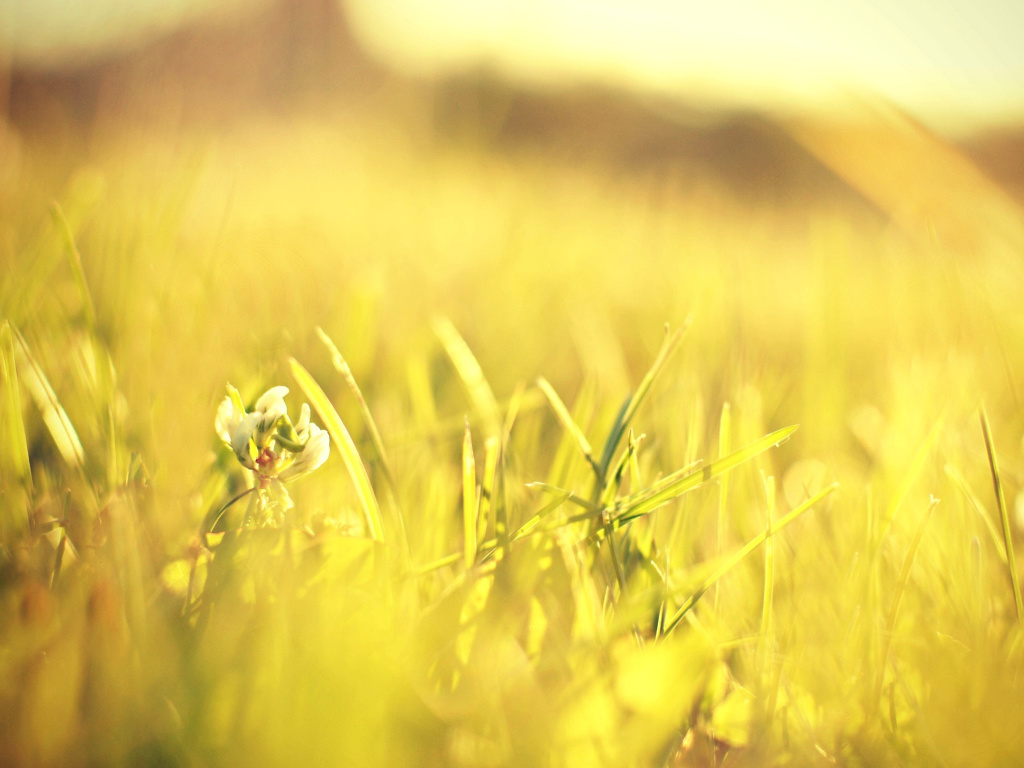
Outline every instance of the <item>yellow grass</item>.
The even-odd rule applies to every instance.
[[[344,111],[330,117],[261,115],[219,132],[103,124],[75,150],[51,136],[27,136],[0,193],[2,412],[0,459],[0,763],[27,765],[784,765],[1006,765],[1020,758],[1023,645],[1007,560],[1021,529],[1012,512],[1024,474],[1021,212],[947,146],[909,126],[882,120],[869,130],[792,126],[793,133],[876,204],[878,214],[832,202],[754,203],[684,175],[671,183],[579,165],[554,155],[437,143],[415,120]],[[329,462],[289,488],[295,504],[283,527],[243,528],[248,480],[212,425],[229,380],[249,404],[271,385],[289,385],[291,409],[308,400],[333,438]],[[936,181],[924,190],[913,166],[891,171],[899,145]],[[691,325],[674,353],[657,357],[665,329]],[[992,465],[977,415],[984,402],[991,428]]]

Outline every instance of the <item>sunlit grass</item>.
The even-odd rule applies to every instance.
[[[950,242],[828,204],[799,208],[746,204],[696,179],[667,184],[581,168],[524,151],[514,155],[433,144],[416,131],[364,117],[287,122],[263,116],[218,138],[107,129],[71,160],[28,140],[2,225],[2,409],[0,762],[16,764],[559,765],[850,764],[1003,765],[1019,755],[1022,647],[1012,549],[1021,532],[1012,512],[1022,478],[1020,267],[1000,244]],[[331,460],[289,488],[295,503],[283,526],[246,527],[247,473],[214,435],[213,420],[227,380],[237,383],[248,406],[271,385],[287,384],[332,437]]]

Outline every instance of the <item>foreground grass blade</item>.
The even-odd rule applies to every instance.
[[[724,534],[726,522],[726,514],[728,506],[728,478],[723,478],[719,486],[719,492],[717,526],[717,539],[716,554],[721,557],[724,547]],[[722,408],[719,427],[719,458],[725,458],[731,450],[731,406],[730,402],[725,402]],[[718,590],[717,585],[714,597],[714,604],[717,610],[718,602]]]
[[[612,460],[619,444],[648,393],[654,381],[662,370],[688,329],[689,321],[674,333],[669,333],[666,327],[666,338],[650,369],[646,373],[636,391],[630,399],[614,425],[605,444],[599,468],[600,477],[607,482]]]
[[[75,242],[73,233],[61,207],[57,202],[52,202],[51,207],[51,213],[65,248],[68,258],[69,267],[82,301],[84,319],[91,334],[95,337],[96,327],[95,312],[90,292],[85,277],[80,253]]]
[[[496,515],[499,505],[496,497],[499,491],[498,484],[500,479],[498,475],[500,453],[500,441],[496,438],[489,438],[485,441],[484,452],[484,469],[481,481],[481,491],[477,516],[477,535],[478,541],[485,536],[489,527],[493,532],[497,533],[499,528]]]
[[[462,458],[463,499],[464,563],[467,569],[471,567],[476,557],[477,545],[477,524],[476,467],[471,434],[469,423],[467,418],[465,427]]]
[[[359,386],[355,379],[350,367],[331,338],[321,328],[317,327],[316,332],[321,341],[329,351],[334,369],[340,373],[355,397],[365,422],[380,463],[381,470],[392,494],[397,495],[397,488],[380,432]]]
[[[541,490],[548,493],[556,495],[561,495],[566,494],[566,499],[570,502],[575,504],[588,511],[587,518],[601,513],[601,507],[578,496],[571,491],[539,481],[526,484],[526,488]]]
[[[43,371],[31,353],[23,336],[16,329],[12,328],[19,344],[16,350],[16,354],[20,352],[23,364],[21,378],[43,416],[43,420],[61,455],[68,464],[78,469],[82,469],[84,465],[84,449],[75,429]]]
[[[980,411],[980,419],[993,481],[994,489],[1002,523],[1007,565],[1014,597],[1018,621],[1024,624],[1024,607],[1019,579],[1016,569],[1011,526],[991,434],[990,426],[984,407]]]
[[[400,547],[403,557],[408,558],[408,542],[404,514],[398,502],[398,490],[378,427],[359,386],[348,364],[332,340],[319,326],[315,332],[327,348],[335,368],[342,376],[355,397],[368,430],[378,459],[378,464],[386,484],[388,507],[391,516],[388,521],[392,529],[400,538]]]
[[[898,613],[909,579],[911,570],[923,535],[933,512],[939,501],[933,497],[925,514],[919,524],[904,560],[898,579],[884,630],[882,652],[878,665],[872,702],[877,707],[880,703],[885,673],[887,667],[892,638]]]
[[[767,518],[765,548],[765,567],[761,625],[759,635],[758,661],[763,676],[769,668],[772,649],[774,585],[775,569],[775,544],[773,536],[773,528],[776,500],[775,477],[763,477],[767,503]],[[716,601],[718,596],[716,584]]]
[[[340,451],[347,470],[356,487],[358,497],[366,519],[367,526],[374,540],[384,542],[385,536],[380,510],[377,500],[358,451],[348,431],[337,412],[319,385],[302,365],[293,358],[289,358],[289,363],[294,378],[321,418],[333,441]]]
[[[477,360],[463,338],[448,318],[438,318],[434,323],[434,329],[466,389],[474,408],[482,420],[485,431],[485,437],[500,437],[501,422],[498,405],[492,390],[485,377]]]
[[[923,468],[928,457],[934,448],[941,433],[945,420],[945,412],[937,420],[916,453],[899,489],[893,496],[890,504],[886,512],[886,517],[882,522],[876,542],[883,542],[891,524]]]
[[[593,453],[590,443],[583,432],[572,417],[569,411],[555,390],[545,378],[541,377],[537,381],[538,387],[544,395],[562,426],[572,438],[577,447],[600,480],[601,470],[593,458]]]
[[[994,549],[1003,565],[1007,563],[1004,534],[996,528],[990,517],[984,510],[980,501],[964,477],[951,465],[947,464],[944,468],[946,475],[952,479],[981,519],[992,541]]]
[[[685,493],[705,484],[715,477],[734,468],[787,439],[799,428],[797,424],[769,434],[730,455],[700,469],[682,475],[674,474],[667,477],[650,488],[626,498],[618,505],[619,513],[614,520],[617,527],[653,511]]]
[[[832,483],[791,511],[770,528],[770,535],[768,529],[759,534],[725,560],[676,611],[666,625],[665,633],[670,632],[681,621],[708,589],[716,583],[727,573],[744,559],[771,535],[775,535],[813,506],[839,488],[838,483]]]
[[[509,539],[514,542],[533,531],[538,524],[549,514],[560,507],[566,501],[570,499],[573,495],[571,491],[565,491],[559,494],[550,502],[520,526]]]
[[[3,431],[0,452],[9,464],[14,475],[31,487],[31,471],[21,407],[13,338],[9,324],[5,321],[0,327],[0,385],[3,389],[0,404],[0,412],[2,419],[0,427]]]

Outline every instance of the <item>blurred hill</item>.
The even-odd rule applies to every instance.
[[[366,56],[352,33],[341,6],[334,0],[281,0],[205,24],[193,24],[135,48],[94,61],[52,69],[19,67],[8,73],[7,115],[18,134],[27,140],[80,141],[115,124],[151,123],[169,131],[192,127],[215,130],[260,114],[319,113],[329,120],[345,114],[370,113],[401,123],[417,140],[464,145],[498,152],[523,153],[599,170],[617,177],[661,180],[682,184],[710,184],[748,201],[772,204],[826,205],[893,217],[892,202],[871,175],[851,173],[835,140],[822,140],[820,126],[794,126],[765,114],[709,114],[666,99],[579,85],[543,91],[521,89],[483,71],[441,81],[415,81]],[[953,151],[958,175],[970,161],[1005,189],[1024,196],[1024,129],[971,139]],[[884,130],[873,139],[888,148]],[[933,184],[928,173],[923,174],[922,188]]]

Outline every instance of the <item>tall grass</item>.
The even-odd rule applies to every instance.
[[[1,216],[2,240],[0,583],[0,763],[26,765],[617,765],[818,764],[1005,765],[1019,755],[1022,646],[1013,548],[1021,533],[1011,508],[1021,485],[1021,265],[1002,244],[964,249],[859,211],[744,204],[718,189],[620,178],[532,156],[422,145],[372,118],[283,122],[264,116],[222,138],[100,131],[86,154],[62,161],[44,139],[28,138]],[[250,402],[269,386],[287,384],[333,439],[327,465],[290,487],[296,505],[280,526],[246,527],[247,476],[212,429],[227,380]]]

